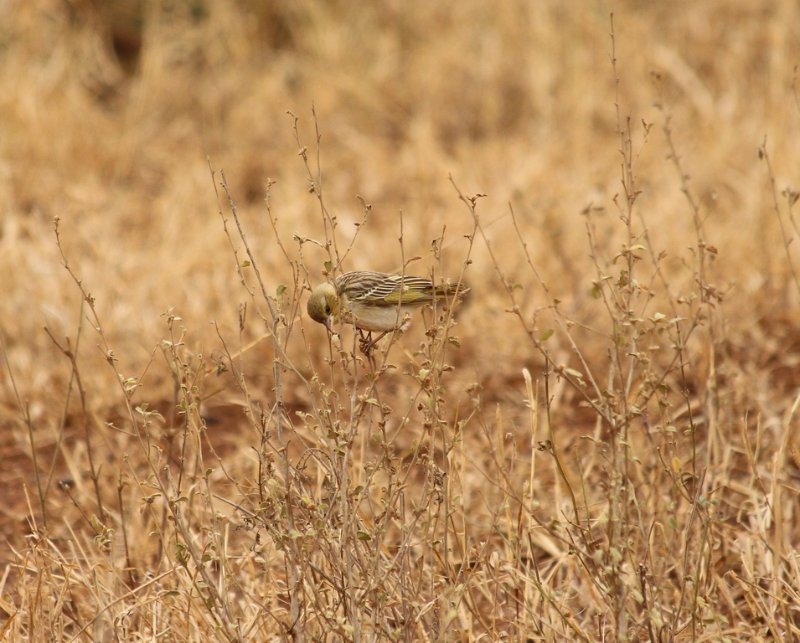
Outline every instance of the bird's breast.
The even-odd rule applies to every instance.
[[[383,332],[405,327],[410,315],[410,308],[406,306],[370,306],[355,302],[349,302],[349,311],[352,315],[355,326],[367,331],[376,331]]]

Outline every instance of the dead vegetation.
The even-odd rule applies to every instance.
[[[562,3],[263,3],[227,0],[137,3],[39,0],[0,5],[0,280],[2,521],[0,631],[7,640],[792,640],[800,635],[798,535],[800,356],[797,220],[800,114],[797,74],[800,12],[795,2],[623,3],[570,8]],[[472,289],[463,306],[428,310],[407,333],[382,340],[371,361],[359,353],[351,328],[330,337],[303,313],[309,287],[340,271],[365,268],[463,279]]]

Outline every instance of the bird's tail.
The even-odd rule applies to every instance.
[[[445,298],[449,300],[456,298],[460,301],[472,290],[463,283],[445,282],[436,286],[434,290],[436,298]]]

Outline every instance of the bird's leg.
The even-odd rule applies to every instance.
[[[369,357],[370,356],[370,352],[374,343],[372,340],[372,335],[371,331],[365,333],[364,330],[359,328],[358,330],[360,338],[359,343],[362,353]]]
[[[372,332],[370,331],[365,339],[362,334],[361,350],[365,355],[369,356],[377,343],[379,341],[386,335],[391,331],[385,331],[381,332],[378,336],[373,339],[372,336]]]

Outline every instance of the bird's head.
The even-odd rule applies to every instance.
[[[310,318],[324,325],[330,330],[333,318],[339,311],[339,298],[333,285],[329,283],[323,283],[313,289],[307,304],[307,311]]]

